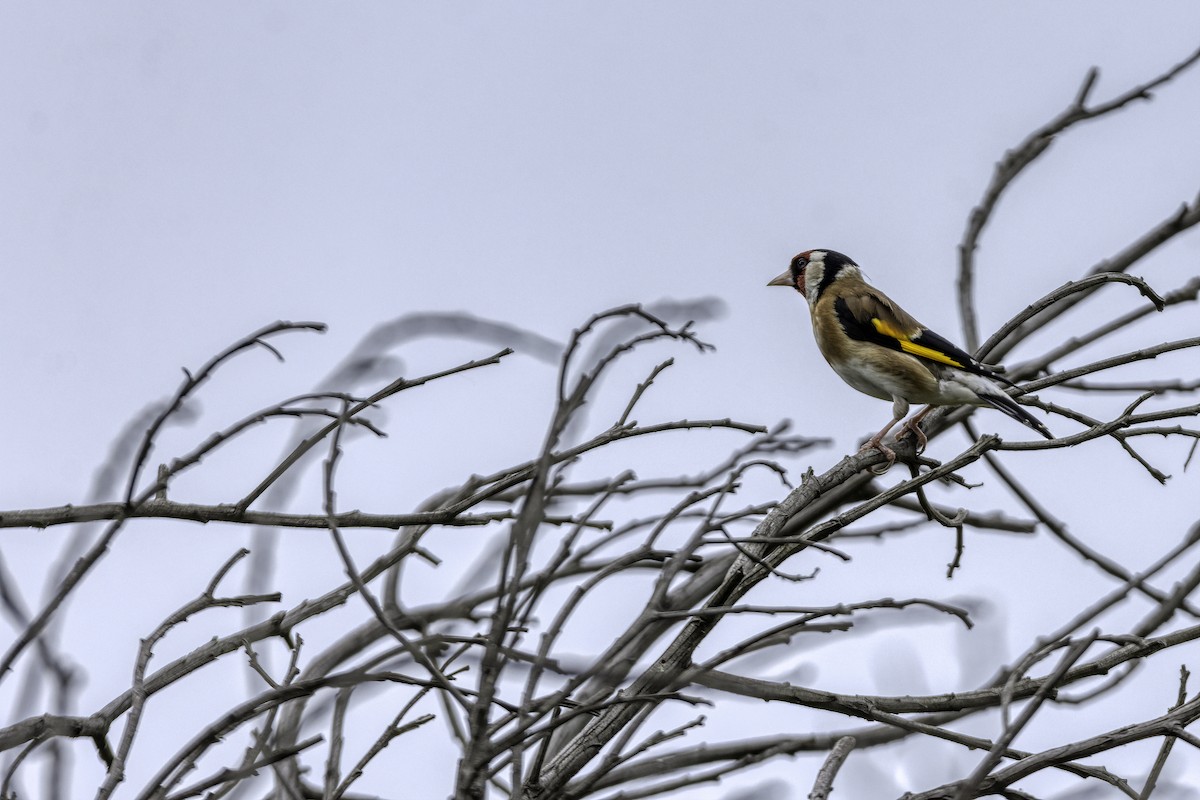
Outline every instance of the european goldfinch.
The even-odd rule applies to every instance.
[[[1054,438],[1046,426],[1014,401],[1002,387],[1011,383],[938,334],[926,328],[889,298],[866,282],[859,266],[843,254],[829,250],[809,250],[794,256],[788,269],[767,284],[794,287],[808,300],[816,342],[824,358],[847,384],[866,394],[893,402],[893,419],[864,445],[863,449],[879,449],[892,464],[896,454],[882,443],[883,437],[908,413],[910,404],[992,406],[1048,438]],[[917,425],[929,408],[904,424],[923,447],[926,438]]]

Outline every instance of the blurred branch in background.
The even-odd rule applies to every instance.
[[[1156,480],[1146,492],[1172,492],[1167,472],[1133,444],[1153,435],[1190,451],[1200,436],[1200,380],[1153,365],[1135,381],[1107,380],[1113,370],[1200,347],[1194,324],[1173,341],[1111,352],[1089,364],[1059,366],[1079,349],[1196,302],[1200,276],[1165,294],[1127,272],[1158,247],[1200,222],[1200,203],[1187,204],[1107,260],[1028,306],[980,346],[973,288],[979,239],[1004,191],[1068,127],[1120,111],[1200,61],[1200,53],[1106,103],[1089,105],[1095,70],[1066,110],[1007,154],[970,218],[960,249],[959,301],[968,340],[980,358],[1000,358],[1053,324],[1059,344],[1027,356],[1007,373],[1025,384],[1013,395],[1064,419],[1057,440],[1015,443],[975,431],[971,408],[938,410],[925,425],[930,439],[961,423],[971,443],[941,461],[917,453],[908,439],[890,444],[911,472],[899,481],[870,472],[885,459],[873,449],[791,477],[796,457],[811,458],[824,433],[732,420],[714,410],[701,419],[651,415],[646,404],[680,368],[672,354],[711,349],[693,326],[721,313],[714,300],[624,306],[594,315],[562,342],[510,325],[461,314],[412,314],[377,327],[315,388],[237,419],[146,477],[163,427],[187,421],[193,396],[216,369],[245,350],[264,348],[279,356],[271,337],[295,330],[323,330],[319,323],[274,323],[234,343],[186,378],[170,399],[148,407],[116,442],[91,497],[79,506],[0,511],[0,528],[106,524],[98,532],[70,536],[37,604],[25,599],[0,561],[0,610],[17,635],[0,658],[0,682],[24,681],[0,744],[5,753],[0,797],[30,796],[33,762],[49,765],[36,796],[73,797],[63,743],[86,738],[103,768],[95,796],[192,797],[353,798],[389,746],[438,725],[457,765],[442,781],[454,798],[631,798],[670,796],[796,753],[814,753],[810,798],[828,798],[838,778],[865,768],[885,744],[929,739],[972,759],[953,779],[909,798],[1033,797],[1028,783],[1058,775],[1141,800],[1172,791],[1165,770],[1177,740],[1199,747],[1200,702],[1181,679],[1174,707],[1126,709],[1137,721],[1075,737],[1037,724],[1053,712],[1093,725],[1080,710],[1126,690],[1139,665],[1175,658],[1200,637],[1195,556],[1200,527],[1145,535],[1146,564],[1128,564],[1077,537],[1003,462],[1009,453],[1116,445]],[[1039,544],[1061,543],[1081,572],[1097,568],[1113,585],[975,686],[916,695],[837,691],[763,676],[821,642],[877,637],[916,625],[973,627],[978,599],[857,597],[810,605],[744,601],[757,586],[819,582],[819,558],[852,564],[861,544],[895,548],[912,531],[955,528],[952,573],[963,568],[970,534],[1049,534]],[[505,362],[515,350],[558,368],[546,391],[553,404],[541,438],[517,463],[473,475],[470,452],[459,452],[462,482],[437,488],[412,510],[340,511],[338,465],[353,450],[346,429],[386,432],[370,415],[400,393]],[[53,625],[127,527],[144,519],[194,521],[253,530],[250,551],[238,549],[194,599],[169,614],[130,653],[64,653]],[[327,530],[343,580],[160,663],[152,650],[170,632],[216,606],[256,609],[281,602],[289,577],[273,567],[279,545],[295,528]],[[225,503],[205,504],[170,498],[178,476],[258,426],[296,421],[283,450],[254,486],[231,487]],[[196,680],[216,662],[239,664],[249,688],[210,699],[204,720],[175,719],[183,746],[161,759],[137,735],[169,687]],[[982,461],[999,476],[1017,510],[958,509],[929,501],[924,492],[937,486],[971,487],[961,470]],[[725,729],[720,711],[739,698],[810,712],[813,726],[749,737]],[[406,379],[396,349],[429,336],[482,342],[495,352]],[[132,660],[130,683],[102,688],[110,699],[101,708],[77,709],[77,667],[102,657]],[[1134,287],[1147,302],[1097,328],[1072,314],[1111,282]],[[1143,775],[1125,775],[1090,758],[1147,741],[1157,753]],[[321,463],[322,513],[289,513],[307,471]],[[413,589],[404,569],[418,561],[447,571],[438,595]],[[1147,608],[1136,623],[1114,628],[1110,611],[1135,597]],[[666,448],[687,458],[687,474],[657,474],[654,456]],[[440,546],[438,536],[467,527],[480,534],[466,545]],[[247,589],[231,597],[216,592],[238,569]],[[1117,391],[1137,395],[1115,414],[1101,400]],[[410,795],[393,774],[383,774],[384,797]],[[274,671],[266,655],[282,641],[289,664]],[[363,529],[395,532],[389,543],[350,537]],[[1044,737],[1032,750],[1014,746],[1033,727]],[[381,697],[387,700],[387,723],[370,722]],[[317,624],[334,619],[336,635],[321,640]],[[766,482],[772,495],[737,505]],[[865,727],[842,730],[833,719],[863,720]],[[954,726],[974,718],[973,734]],[[47,675],[57,688],[42,698]],[[424,477],[416,459],[409,480]]]

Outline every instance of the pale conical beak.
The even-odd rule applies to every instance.
[[[777,286],[794,287],[793,280],[790,268],[773,279],[766,285],[771,286]]]

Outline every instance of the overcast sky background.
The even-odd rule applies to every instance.
[[[7,3],[0,7],[0,262],[3,278],[0,510],[81,502],[114,434],[140,408],[175,389],[181,366],[196,366],[229,342],[275,319],[321,319],[330,333],[283,339],[284,366],[260,351],[230,366],[201,397],[202,422],[164,437],[164,459],[250,409],[311,388],[373,326],[409,311],[467,311],[562,339],[590,313],[624,302],[716,296],[726,313],[700,330],[719,350],[703,357],[685,353],[645,416],[727,416],[769,424],[785,417],[837,444],[801,463],[823,469],[887,419],[891,407],[846,388],[816,354],[801,297],[764,286],[800,249],[830,247],[852,255],[878,284],[932,328],[961,341],[955,300],[955,246],[999,156],[1072,99],[1088,66],[1100,66],[1099,99],[1159,74],[1200,46],[1200,5],[1178,3],[707,3],[347,4],[266,3]],[[988,332],[1032,300],[1091,267],[1195,196],[1200,184],[1200,71],[1190,71],[1149,102],[1067,133],[1011,191],[984,237],[978,278],[982,330]],[[386,410],[392,439],[351,443],[339,490],[343,508],[403,512],[448,482],[528,457],[541,443],[553,370],[519,354],[504,365],[394,401]],[[913,595],[984,598],[993,616],[980,630],[1014,655],[1110,586],[1047,539],[982,538],[971,545],[963,573],[948,585],[949,537],[935,533],[857,552],[853,570],[832,574],[803,603]],[[73,600],[61,640],[89,668],[78,711],[89,713],[125,687],[138,639],[201,587],[247,532],[142,523],[131,527]],[[1146,448],[1175,479],[1163,490],[1110,443],[1007,460],[1053,499],[1052,510],[1085,540],[1137,568],[1167,550],[1196,518],[1198,472],[1179,473],[1186,450],[1176,442]],[[953,653],[958,635],[943,622],[925,643],[885,639],[889,671],[858,663],[807,677],[822,688],[877,693],[963,689],[984,677],[929,672]],[[269,468],[282,440],[272,431],[180,480],[175,499],[232,501]],[[287,605],[340,580],[326,537],[308,533],[285,540],[280,568]],[[928,787],[951,776],[892,750],[838,782],[847,799]],[[29,604],[38,605],[43,575],[69,534],[63,528],[0,534],[5,562]],[[1193,232],[1162,248],[1137,271],[1165,292],[1198,273],[1200,237]],[[1178,663],[1200,664],[1194,645],[1165,658],[1126,722],[1160,713],[1173,701]],[[439,369],[497,348],[461,342],[421,344],[401,353],[407,374]],[[1153,321],[1130,347],[1195,334],[1195,307]],[[232,612],[162,643],[165,660],[239,624]],[[170,731],[160,709],[188,706],[179,696],[151,701],[144,736]],[[1158,374],[1198,377],[1195,352],[1154,363]],[[992,485],[952,503],[1018,509]],[[136,750],[125,792],[131,796],[157,762]],[[1135,307],[1134,293],[1112,290],[1088,315]],[[99,774],[88,744],[76,743],[83,788]],[[980,428],[1026,438],[1000,414],[976,416]],[[781,770],[807,792],[816,760]],[[1172,767],[1200,776],[1196,754],[1177,747]],[[668,474],[695,469],[659,451],[648,457]],[[429,796],[441,796],[449,773],[429,768]],[[952,456],[961,436],[938,440],[930,454]],[[778,732],[747,714],[746,734]],[[1105,345],[1080,354],[1077,364],[1117,351]],[[710,798],[747,783],[733,781],[695,795]],[[958,771],[975,756],[945,749]],[[458,534],[453,547],[477,547],[477,536]],[[5,682],[0,702],[11,708],[14,681]],[[386,539],[354,542],[366,554]],[[318,509],[316,489],[297,506]]]

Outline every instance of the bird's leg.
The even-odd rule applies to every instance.
[[[911,433],[914,437],[917,443],[917,454],[922,453],[925,449],[928,443],[928,439],[919,426],[920,422],[933,410],[934,406],[930,405],[924,408],[910,419],[906,420],[902,426],[901,435],[905,432]]]
[[[860,450],[860,452],[872,449],[876,449],[885,456],[886,460],[885,464],[870,468],[872,473],[879,475],[886,473],[896,461],[896,455],[894,451],[882,443],[884,436],[902,419],[906,416],[909,408],[908,402],[899,397],[895,397],[893,407],[893,419],[882,429],[867,441]]]

